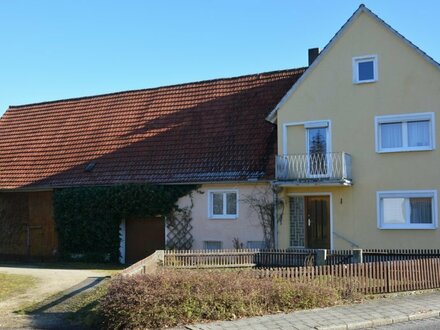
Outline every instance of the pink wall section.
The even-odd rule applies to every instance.
[[[267,193],[271,199],[270,187],[269,184],[246,184],[205,184],[198,190],[202,193],[196,192],[193,193],[192,224],[193,228],[192,233],[194,240],[192,249],[204,249],[204,241],[222,241],[222,249],[230,249],[234,247],[233,242],[234,238],[238,238],[246,249],[248,241],[264,241],[263,232],[258,215],[254,212],[244,200],[246,196]],[[213,219],[209,217],[209,208],[208,204],[209,192],[217,190],[238,190],[239,207],[238,212],[238,217],[234,219]],[[178,204],[181,208],[190,205],[190,200],[187,195],[179,200]]]

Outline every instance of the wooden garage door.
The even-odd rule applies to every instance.
[[[155,218],[141,219],[128,219],[126,222],[126,263],[133,263],[138,261],[153,253],[157,250],[164,249],[165,245],[165,223],[163,218]]]

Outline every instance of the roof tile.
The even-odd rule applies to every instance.
[[[11,106],[0,120],[0,189],[7,189],[88,185],[104,185],[124,183],[168,183],[238,181],[254,178],[271,179],[274,174],[274,158],[276,138],[276,127],[264,119],[306,69],[302,68],[253,75],[102,95],[19,106]],[[91,162],[97,163],[91,171],[85,171],[85,167]]]

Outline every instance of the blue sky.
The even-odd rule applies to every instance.
[[[37,1],[1,0],[0,5],[0,114],[10,105],[15,105],[158,86],[305,66],[307,62],[307,48],[323,47],[357,8],[363,2],[389,24],[435,59],[440,61],[440,1],[380,0],[363,1],[345,0],[332,1],[316,0],[209,0],[141,1],[41,0]]]

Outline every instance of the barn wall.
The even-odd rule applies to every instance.
[[[0,256],[2,259],[41,260],[53,259],[56,255],[58,247],[58,241],[54,223],[52,195],[52,191],[42,191],[40,192],[4,192],[0,193]]]

